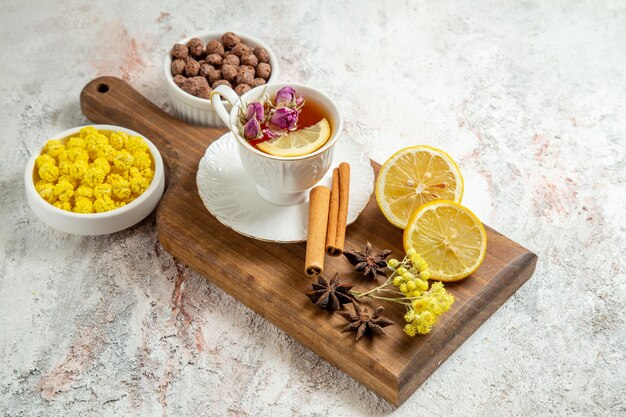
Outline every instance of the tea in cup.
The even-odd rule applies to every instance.
[[[337,105],[327,96],[314,88],[291,83],[283,84],[263,85],[252,89],[240,97],[228,86],[219,86],[211,93],[211,102],[221,120],[227,125],[238,144],[238,149],[244,169],[256,186],[258,194],[269,202],[279,205],[294,205],[306,200],[306,192],[324,177],[332,163],[335,147],[342,129],[343,119]],[[224,98],[233,106],[229,114],[226,110],[220,97]]]

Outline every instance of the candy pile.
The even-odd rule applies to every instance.
[[[199,38],[192,38],[186,45],[175,44],[171,52],[172,58],[171,71],[176,85],[188,93],[201,98],[209,99],[211,91],[219,85],[226,85],[234,88],[235,92],[240,96],[252,88],[266,83],[270,76],[272,71],[267,50],[261,47],[251,48],[236,35],[230,31],[222,35],[221,40],[212,40],[207,43],[206,47]]]
[[[36,166],[34,176],[36,189],[40,196],[57,208],[78,213],[104,212],[126,205],[142,194],[148,187],[154,175],[152,159],[146,143],[141,137],[128,135],[122,132],[103,132],[89,126],[81,129],[79,135],[70,137],[64,140],[48,140],[40,156],[36,158]]]

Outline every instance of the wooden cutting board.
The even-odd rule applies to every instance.
[[[195,180],[197,167],[209,144],[224,133],[224,129],[202,128],[179,121],[156,106],[118,77],[100,77],[85,85],[80,98],[82,111],[92,122],[120,125],[137,131],[149,138],[159,149],[168,168],[168,186],[157,210],[157,226],[160,242],[166,250],[300,342],[396,406],[405,401],[436,368],[447,358],[532,275],[537,259],[536,255],[487,226],[488,246],[484,262],[475,274],[459,283],[445,285],[456,298],[456,303],[429,335],[410,338],[402,332],[404,306],[386,305],[385,315],[399,324],[387,328],[387,337],[367,338],[355,343],[353,333],[339,333],[346,323],[343,317],[320,310],[309,301],[305,294],[312,282],[303,274],[305,244],[279,244],[259,241],[242,236],[219,223],[205,208],[198,194]],[[362,249],[369,240],[376,250],[391,249],[397,257],[403,257],[402,232],[386,221],[372,196],[367,207],[347,232],[346,248]],[[327,258],[325,276],[330,277],[337,271],[342,273],[342,281],[351,282],[359,290],[373,287],[373,283],[352,272],[352,267],[343,257]],[[371,162],[377,174],[381,165]]]

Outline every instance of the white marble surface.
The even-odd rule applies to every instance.
[[[580,415],[617,416],[626,414],[626,298],[625,265],[626,5],[623,1],[453,1],[193,2],[92,2],[3,1],[0,19],[0,125],[3,129],[0,150],[0,414],[13,416],[56,415],[227,416],[281,415]],[[459,163],[466,179],[466,203],[487,223],[540,255],[535,275],[397,410],[172,258],[157,244],[153,216],[130,230],[107,237],[81,237],[59,234],[40,223],[27,208],[21,174],[29,154],[50,134],[85,122],[77,100],[83,84],[98,75],[121,75],[152,100],[166,108],[161,72],[162,56],[175,40],[203,29],[227,29],[255,34],[274,47],[281,63],[281,79],[313,84],[337,97],[346,117],[345,133],[364,145],[372,158],[381,161],[400,147],[424,142],[447,150]]]

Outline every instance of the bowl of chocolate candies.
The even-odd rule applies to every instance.
[[[255,87],[276,81],[278,72],[277,58],[270,48],[261,41],[253,37],[231,32],[209,31],[186,38],[177,43],[169,50],[164,62],[164,72],[170,104],[174,116],[186,122],[206,127],[222,127],[222,123],[212,106],[210,98],[212,91],[220,85],[230,86],[240,96]]]

